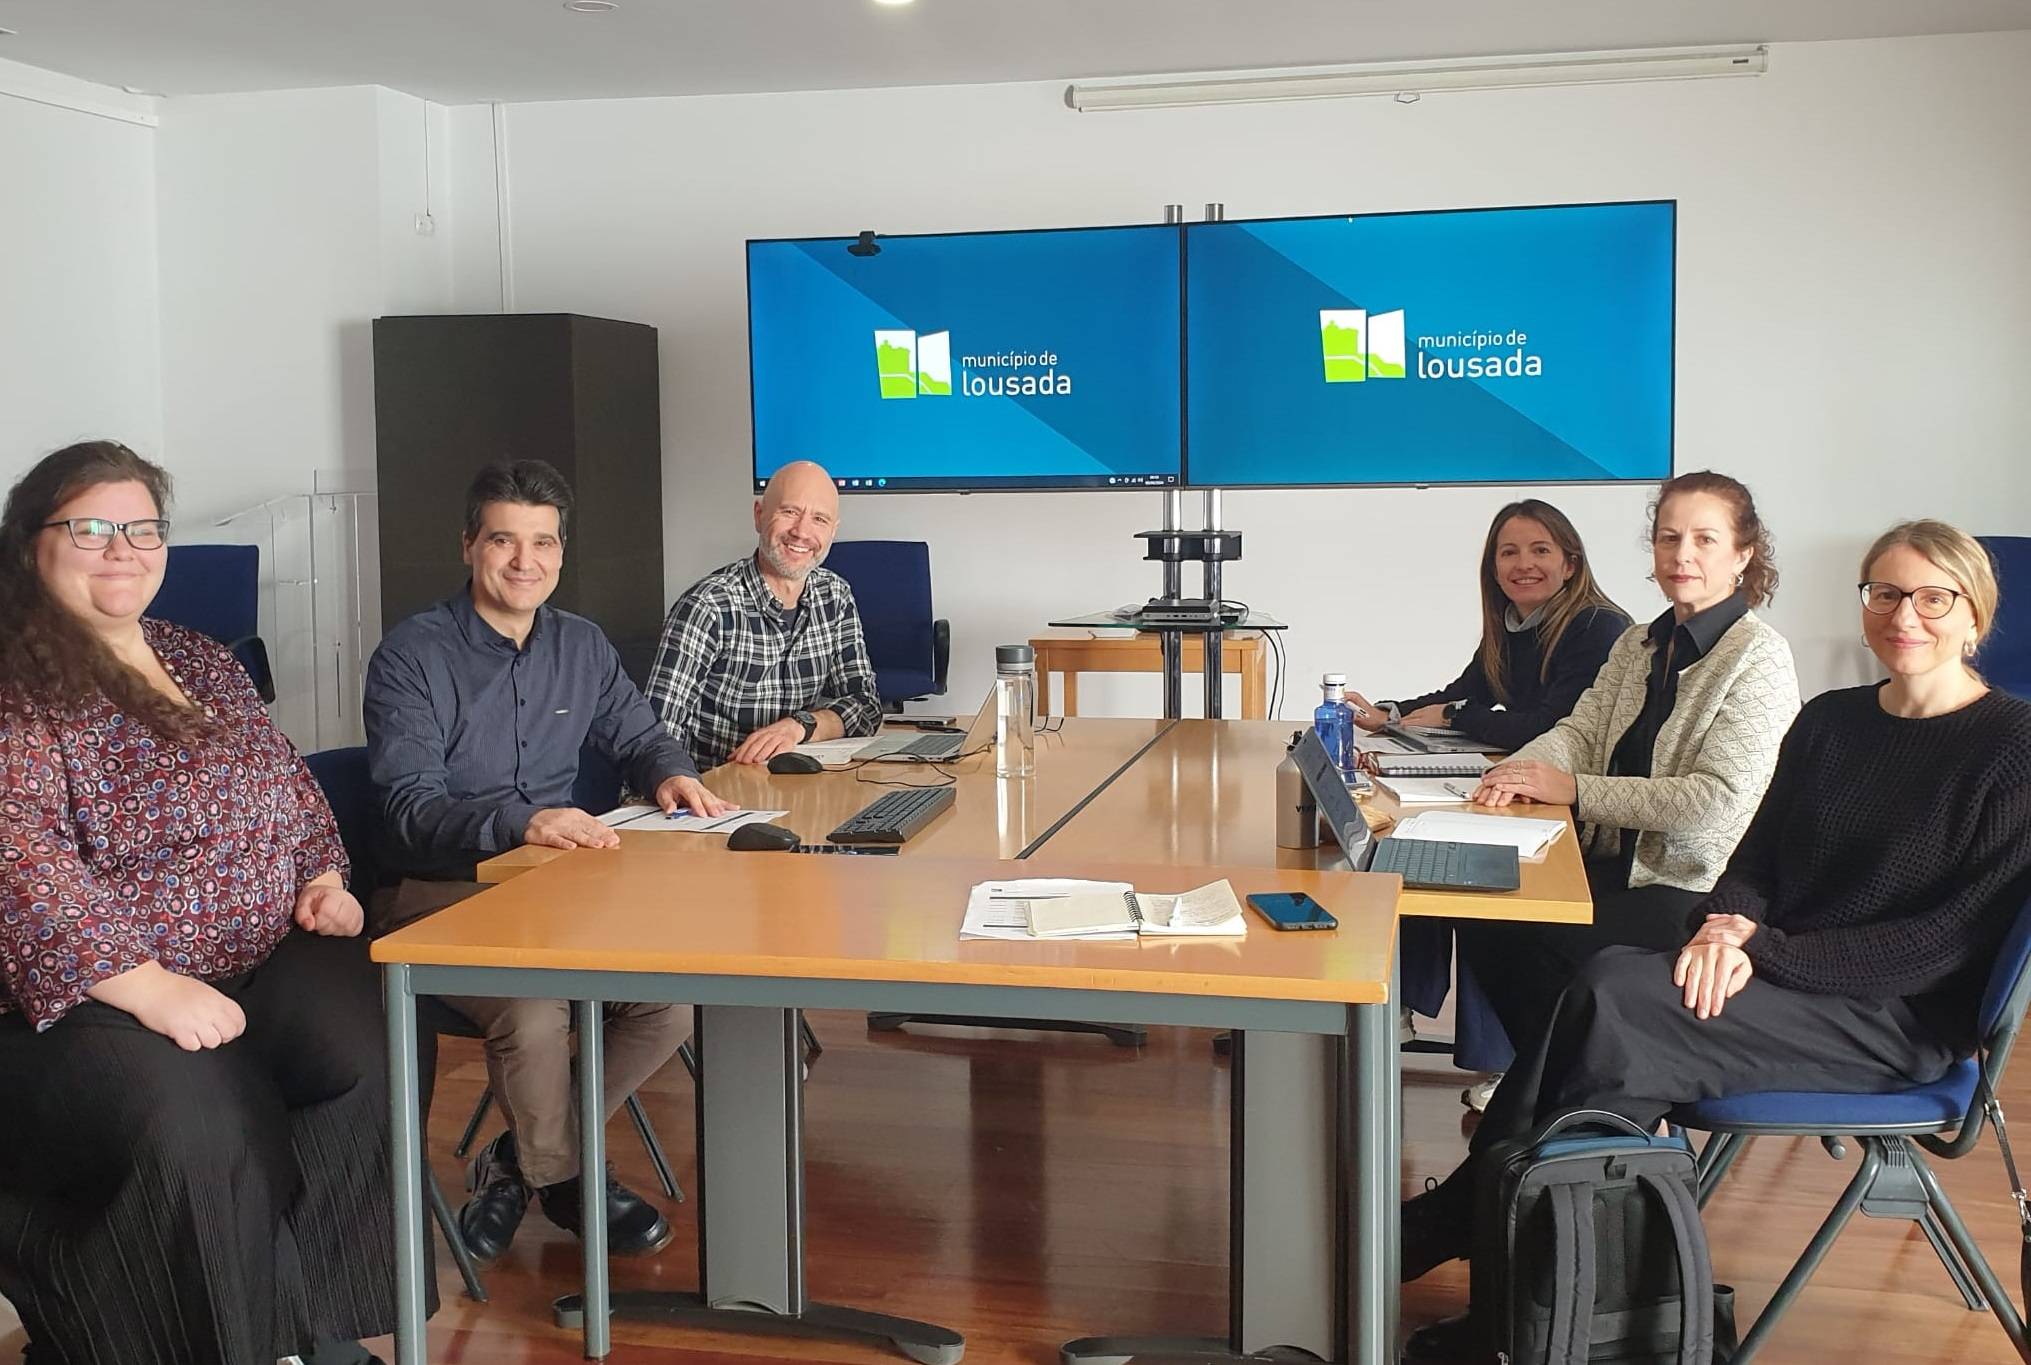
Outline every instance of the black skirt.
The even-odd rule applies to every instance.
[[[88,1001],[39,1035],[17,1014],[0,1018],[0,1290],[17,1308],[40,1365],[266,1365],[330,1339],[351,1340],[392,1331],[395,1301],[386,1058],[379,987],[362,940],[324,938],[293,931],[261,966],[217,986],[241,1006],[248,1020],[243,1036],[220,1048],[188,1053],[121,1010]]]

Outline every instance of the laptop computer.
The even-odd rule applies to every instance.
[[[1408,886],[1423,889],[1511,891],[1520,887],[1518,856],[1514,847],[1442,841],[1391,839],[1377,841],[1317,733],[1307,730],[1295,752],[1295,761],[1324,821],[1330,826],[1353,871],[1397,872]]]
[[[968,753],[976,752],[991,734],[994,693],[991,688],[965,731],[918,733],[896,730],[881,733],[853,753],[852,762],[934,763],[950,761]],[[989,729],[982,732],[983,719]]]
[[[1488,746],[1467,736],[1460,731],[1439,727],[1413,727],[1391,722],[1383,726],[1377,733],[1395,741],[1412,752],[1430,754],[1469,753],[1486,753]]]

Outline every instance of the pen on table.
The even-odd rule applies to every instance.
[[[1463,800],[1471,800],[1473,796],[1472,790],[1464,790],[1453,783],[1447,782],[1442,785],[1448,793],[1459,797]]]

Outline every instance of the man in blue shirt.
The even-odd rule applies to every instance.
[[[472,575],[465,589],[389,630],[370,663],[363,697],[370,765],[380,804],[388,869],[402,874],[400,886],[375,896],[376,929],[383,931],[473,894],[475,863],[523,843],[567,849],[615,847],[619,836],[571,800],[582,747],[590,747],[618,767],[629,786],[664,808],[718,814],[732,808],[706,790],[684,747],[668,736],[596,624],[547,605],[561,570],[572,493],[553,466],[532,459],[482,469],[468,492],[462,556]],[[551,1222],[580,1232],[580,1157],[572,1093],[570,1020],[567,1002],[457,998],[445,1002],[472,1021],[484,1037],[489,1078],[509,1128],[475,1160],[474,1195],[459,1214],[464,1237],[476,1258],[491,1259],[507,1248],[534,1191]],[[605,1106],[609,1116],[675,1052],[688,1026],[688,1012],[667,1005],[608,1004],[605,1028]],[[671,1226],[655,1207],[609,1177],[607,1194],[612,1250],[647,1252],[668,1244]]]

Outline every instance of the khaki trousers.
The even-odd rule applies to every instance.
[[[444,1003],[472,1022],[483,1038],[490,1083],[515,1140],[518,1162],[526,1184],[535,1189],[581,1174],[570,1003],[559,1000],[441,997]],[[664,1004],[608,1003],[604,1006],[602,1116],[610,1119],[633,1093],[667,1062],[690,1031],[692,1017],[688,1008]],[[409,880],[376,896],[376,932],[385,932],[464,899],[484,888],[478,883]]]

